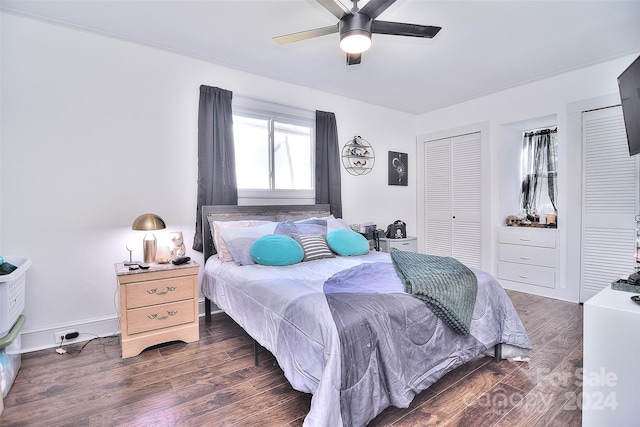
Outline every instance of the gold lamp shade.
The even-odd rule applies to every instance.
[[[165,229],[166,227],[165,222],[158,215],[150,213],[146,213],[141,215],[135,219],[132,225],[132,229],[135,230],[147,231]]]
[[[156,258],[157,240],[151,231],[156,230],[165,229],[166,227],[165,222],[158,215],[150,213],[146,213],[141,215],[135,219],[132,225],[132,230],[148,231],[143,240],[143,246],[144,262],[147,263],[155,262]]]

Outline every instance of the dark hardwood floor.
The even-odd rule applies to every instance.
[[[121,360],[118,337],[91,341],[78,353],[84,342],[67,346],[68,354],[60,355],[52,349],[23,354],[21,369],[4,403],[5,409],[0,418],[0,426],[199,426],[300,426],[309,408],[311,396],[292,389],[269,353],[262,350],[260,367],[254,366],[252,341],[246,333],[224,314],[217,314],[210,325],[200,320],[200,342],[190,344],[173,343],[148,349],[137,357]],[[579,398],[582,387],[575,373],[582,367],[582,305],[508,291],[530,336],[533,347],[530,362],[493,362],[489,357],[480,357],[453,371],[414,399],[408,409],[389,408],[372,421],[372,426],[571,426],[581,426]]]

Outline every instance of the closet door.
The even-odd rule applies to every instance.
[[[635,264],[635,217],[638,213],[639,202],[638,189],[638,156],[629,156],[621,107],[611,107],[583,113],[583,203],[581,277],[580,301],[584,302],[617,279],[633,272]]]
[[[452,232],[451,228],[452,220],[451,191],[451,159],[450,138],[426,142],[425,153],[425,244],[426,254],[441,256],[451,256],[452,250]]]
[[[425,142],[425,247],[428,254],[453,257],[470,267],[481,267],[481,211],[480,166],[480,133],[474,133],[438,140]]]
[[[452,256],[470,267],[481,267],[481,223],[480,152],[480,133],[475,133],[456,137],[451,139],[451,169],[452,189],[451,193],[452,207]]]

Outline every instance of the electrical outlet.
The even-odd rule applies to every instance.
[[[55,342],[56,344],[60,344],[62,340],[62,336],[63,338],[69,334],[78,334],[78,332],[74,330],[67,330],[65,331],[55,332],[54,334]],[[75,341],[78,337],[77,335],[76,337],[72,339],[68,339],[66,338],[64,339],[64,343],[71,342]]]

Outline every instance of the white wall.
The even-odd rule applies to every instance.
[[[638,53],[548,78],[445,108],[419,116],[417,122],[417,134],[447,133],[474,123],[490,122],[489,140],[491,159],[489,168],[491,177],[490,221],[494,229],[489,247],[484,249],[491,254],[491,271],[495,276],[497,267],[496,252],[497,248],[495,226],[503,224],[507,215],[516,213],[518,182],[511,182],[517,175],[518,149],[511,144],[521,144],[519,129],[534,128],[543,123],[554,122],[558,125],[559,189],[558,215],[561,251],[559,288],[552,292],[554,297],[574,301],[579,300],[580,258],[581,181],[582,142],[580,128],[575,125],[576,108],[599,108],[619,103],[617,92],[617,76],[637,57]]]
[[[358,133],[373,145],[377,159],[372,173],[361,177],[342,172],[344,217],[350,222],[375,221],[381,228],[396,219],[406,220],[411,236],[416,233],[416,135],[441,133],[479,123],[489,123],[490,179],[490,223],[495,226],[504,220],[509,186],[502,185],[505,144],[514,124],[555,115],[559,129],[561,242],[563,246],[561,298],[577,301],[579,273],[580,134],[571,123],[576,105],[605,106],[618,98],[615,79],[637,54],[521,86],[416,117],[387,109],[237,71],[195,59],[107,37],[57,26],[2,12],[0,16],[1,45],[0,140],[0,254],[30,257],[33,263],[27,274],[26,317],[22,346],[26,351],[53,346],[53,332],[73,328],[83,333],[110,334],[118,330],[114,265],[128,257],[125,245],[131,241],[139,245],[135,257],[141,259],[140,234],[129,229],[134,217],[145,212],[154,212],[165,218],[169,230],[182,230],[191,256],[201,262],[201,255],[190,250],[194,230],[197,165],[197,105],[200,84],[219,86],[239,94],[306,109],[336,112],[340,140],[346,142]],[[388,186],[386,159],[389,150],[410,154],[408,187]],[[488,250],[495,270],[495,236]]]
[[[169,230],[183,231],[189,255],[201,263],[201,255],[191,250],[196,211],[197,145],[197,115],[199,86],[203,84],[231,89],[234,93],[307,109],[336,112],[340,140],[346,142],[358,133],[373,145],[377,158],[371,174],[355,177],[343,171],[343,217],[350,222],[375,221],[381,228],[399,217],[408,222],[408,233],[415,233],[415,185],[410,172],[408,187],[387,186],[387,151],[406,152],[415,159],[415,116],[240,72],[196,59],[107,37],[53,25],[3,12],[0,16],[2,47],[0,202],[0,254],[30,257],[33,264],[27,272],[26,322],[21,347],[27,351],[54,345],[53,332],[73,328],[83,333],[108,334],[118,330],[116,283],[113,264],[129,257],[124,245],[132,241],[139,246],[133,257],[141,259],[141,234],[130,229],[131,223],[140,213],[155,212],[165,220]]]

